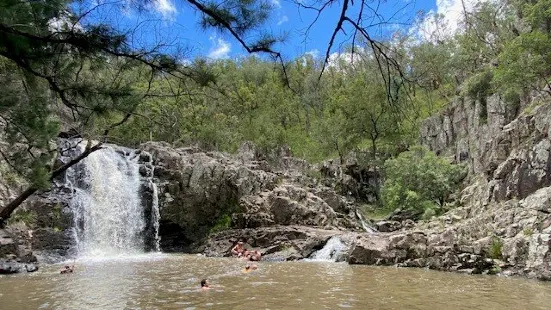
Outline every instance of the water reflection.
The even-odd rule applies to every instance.
[[[49,266],[34,274],[0,277],[0,309],[201,309],[205,308],[242,309],[246,308],[269,309],[368,309],[548,309],[551,302],[551,287],[548,283],[519,279],[502,278],[489,276],[470,276],[424,270],[361,266],[352,266],[342,263],[300,262],[274,263],[261,262],[257,271],[243,273],[244,262],[232,259],[217,259],[194,256],[172,255],[153,255],[137,257],[127,257],[116,260],[91,260],[77,261],[75,274],[61,275],[57,272],[60,266]],[[199,291],[199,283],[202,278],[209,278],[214,288],[209,291]]]

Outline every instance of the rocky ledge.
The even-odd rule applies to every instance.
[[[197,252],[197,249],[203,247],[209,235],[221,230],[234,229],[268,229],[292,225],[340,230],[361,230],[360,226],[356,218],[355,205],[352,201],[338,194],[331,188],[320,184],[306,175],[312,167],[303,160],[292,157],[287,149],[280,150],[276,156],[270,158],[260,154],[251,143],[245,143],[236,155],[214,152],[206,152],[192,148],[183,148],[175,149],[164,143],[150,142],[141,147],[154,157],[154,180],[158,186],[160,214],[161,218],[160,225],[161,248],[165,251]]]

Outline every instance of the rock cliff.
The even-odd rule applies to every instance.
[[[153,155],[155,167],[154,174],[159,190],[159,201],[161,217],[160,237],[162,249],[168,251],[195,251],[211,233],[229,228],[238,229],[295,225],[332,229],[358,229],[354,204],[336,193],[333,189],[318,184],[306,176],[306,170],[312,168],[302,160],[291,157],[288,151],[281,151],[270,159],[258,154],[251,144],[244,144],[236,155],[213,152],[203,152],[197,149],[189,148],[174,149],[163,143],[151,142],[142,145],[142,149]]]
[[[405,266],[427,267],[446,270],[464,270],[470,272],[502,272],[508,274],[520,274],[545,279],[551,278],[550,261],[551,204],[551,147],[549,136],[551,125],[551,106],[548,99],[536,98],[516,117],[506,104],[496,96],[492,96],[485,102],[470,102],[466,100],[459,100],[440,114],[427,120],[421,128],[421,142],[438,153],[453,157],[455,161],[467,164],[471,172],[468,184],[458,196],[458,207],[439,217],[427,222],[420,222],[411,229],[384,236],[361,238],[352,252],[350,262],[355,263],[375,262],[382,264],[397,264]],[[486,116],[480,113],[481,108],[487,110]]]

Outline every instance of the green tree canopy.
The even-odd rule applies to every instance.
[[[394,159],[387,160],[384,165],[385,181],[382,191],[383,204],[388,207],[395,209],[399,208],[416,211],[420,213],[429,208],[433,209],[438,207],[442,207],[448,195],[452,193],[464,175],[463,167],[452,164],[445,158],[439,157],[434,153],[422,147],[414,147],[410,150],[402,153]]]

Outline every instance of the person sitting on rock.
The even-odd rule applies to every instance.
[[[239,255],[238,257],[242,258],[246,260],[249,260],[252,254],[252,252],[247,250],[245,250],[240,257]]]
[[[242,241],[238,241],[231,250],[232,255],[234,255],[238,257],[242,257],[245,252],[247,252],[244,246],[244,242]]]
[[[252,261],[260,261],[261,257],[261,255],[260,251],[256,250],[253,251],[249,253],[251,253],[249,259]]]
[[[201,290],[207,290],[211,289],[208,279],[202,279],[200,283],[201,286]]]
[[[70,265],[65,265],[60,271],[61,274],[72,273],[74,272],[74,265],[68,266]]]

